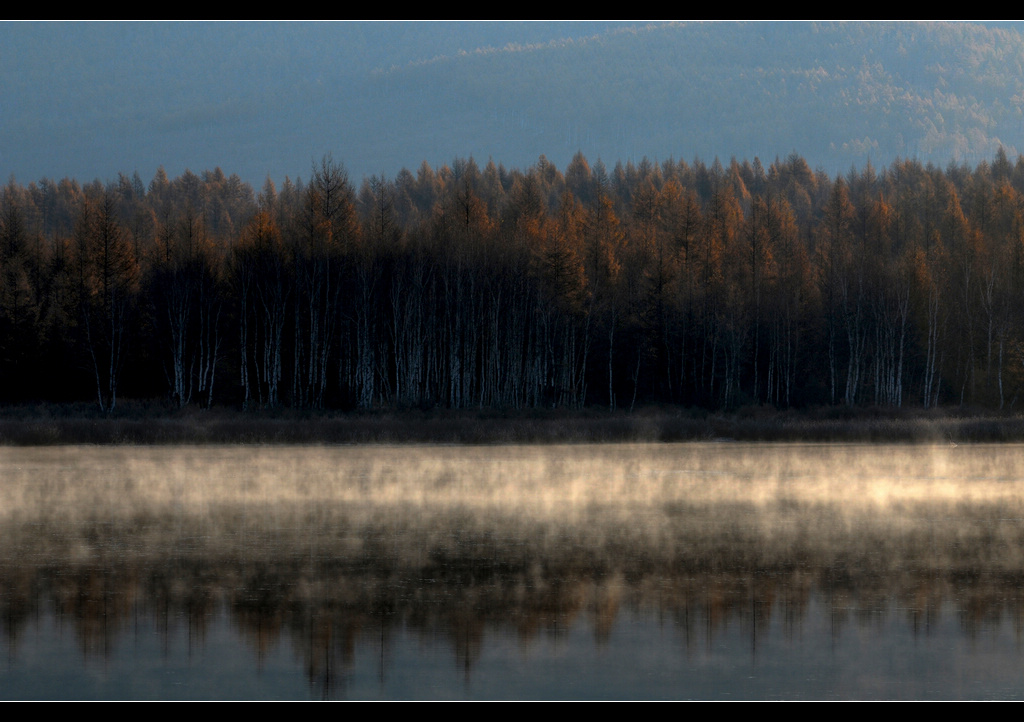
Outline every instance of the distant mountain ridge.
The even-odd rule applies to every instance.
[[[796,150],[813,164],[838,173],[868,160],[881,165],[899,157],[913,157],[943,165],[951,161],[972,163],[992,156],[1001,144],[1012,157],[1023,147],[1024,39],[1017,29],[966,23],[675,23],[615,29],[588,38],[474,51],[391,69],[381,77],[391,97],[413,98],[422,121],[472,146],[461,151],[528,165],[538,149],[562,168],[575,150],[608,160],[731,157],[772,159]]]
[[[831,173],[908,157],[941,165],[989,160],[1001,145],[1012,158],[1024,149],[1024,36],[1016,23],[732,22],[632,23],[438,23],[0,23],[0,85],[5,97],[4,122],[0,127],[0,172],[26,182],[46,176],[108,179],[137,170],[147,178],[162,164],[173,177],[187,169],[230,168],[258,188],[265,177],[308,175],[312,160],[327,151],[343,161],[356,181],[371,174],[391,175],[426,160],[435,167],[456,157],[494,158],[510,166],[529,167],[541,154],[563,169],[576,151],[605,162],[729,157],[770,160],[795,152]]]

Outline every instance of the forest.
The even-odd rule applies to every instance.
[[[837,177],[815,170],[796,152],[765,167],[760,160],[629,162],[609,168],[578,153],[562,171],[543,156],[525,171],[464,158],[355,182],[330,154],[313,165],[308,180],[267,181],[259,191],[218,169],[171,178],[161,168],[147,185],[137,173],[110,182],[42,179],[22,186],[12,178],[0,191],[0,403],[89,402],[108,413],[125,399],[152,399],[174,408],[301,409],[630,409],[658,404],[719,411],[759,405],[781,409],[817,406],[1018,409],[1024,402],[1024,159],[1011,160],[1001,148],[990,162],[945,167],[899,159],[879,170],[868,164]]]

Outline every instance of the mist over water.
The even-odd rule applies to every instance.
[[[690,698],[1017,698],[1024,694],[1021,635],[1024,617],[1024,447],[1016,445],[853,445],[695,443],[587,446],[83,447],[0,449],[0,698],[598,698],[631,699]]]

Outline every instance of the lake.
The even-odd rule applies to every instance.
[[[0,699],[1016,699],[1024,696],[1024,446],[710,443],[501,446],[152,446],[0,448]]]

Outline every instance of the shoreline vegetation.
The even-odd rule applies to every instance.
[[[730,413],[671,407],[649,407],[633,411],[598,409],[581,410],[399,409],[356,412],[302,411],[285,408],[245,412],[235,409],[175,409],[163,404],[128,401],[112,413],[100,413],[93,404],[43,404],[0,406],[0,446],[38,446],[80,444],[117,445],[234,444],[453,444],[608,443],[697,441],[967,443],[1024,442],[1024,414],[965,409],[812,408],[801,410],[746,407]]]
[[[260,193],[218,170],[171,180],[161,170],[148,187],[137,174],[114,183],[9,183],[0,189],[0,404],[73,403],[92,398],[100,412],[116,411],[125,400],[163,399],[167,408],[290,409],[324,427],[331,412],[358,412],[356,430],[326,432],[326,438],[436,438],[436,415],[426,429],[364,431],[375,410],[457,409],[470,429],[441,436],[447,438],[737,437],[742,430],[714,427],[670,412],[663,424],[600,417],[611,429],[590,430],[592,416],[563,430],[557,413],[549,431],[520,430],[499,412],[478,424],[474,409],[703,409],[700,421],[739,409],[888,408],[987,409],[998,418],[1024,398],[1024,159],[999,152],[991,163],[939,169],[908,160],[832,178],[795,153],[773,162],[650,162],[591,166],[580,152],[562,173],[543,157],[526,172],[460,158],[436,171],[426,164],[391,181],[377,176],[357,185],[329,154],[313,167],[309,183],[267,184]]]

